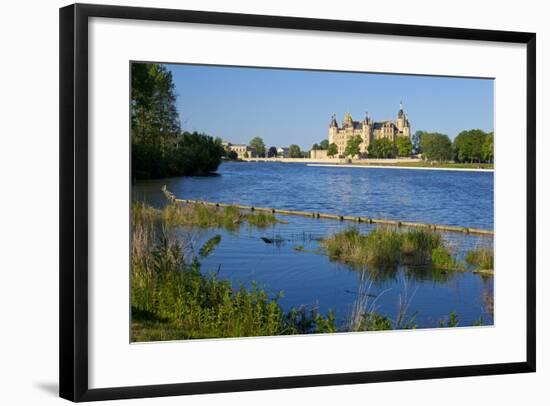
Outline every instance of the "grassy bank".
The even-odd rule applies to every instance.
[[[244,212],[233,206],[221,207],[209,206],[198,203],[184,204],[171,204],[166,206],[162,209],[158,209],[142,203],[134,202],[133,206],[134,222],[138,223],[145,221],[163,225],[169,227],[181,226],[205,228],[224,228],[229,230],[233,230],[244,224],[248,224],[260,228],[264,228],[280,222],[273,213],[259,212]]]
[[[175,238],[174,225],[222,226],[233,225],[246,221],[256,225],[264,225],[274,220],[261,214],[242,216],[231,208],[204,211],[204,206],[181,207],[171,206],[161,210],[141,204],[134,204],[133,217],[131,298],[132,308],[132,341],[149,341],[200,338],[256,336],[332,332],[336,331],[334,316],[330,313],[324,318],[314,309],[304,307],[285,313],[278,303],[279,296],[271,298],[262,290],[254,286],[251,290],[241,286],[235,287],[227,280],[221,280],[215,275],[205,275],[200,272],[200,263],[197,257],[185,258],[183,244]],[[220,242],[221,236],[214,236],[199,251],[202,257],[209,255]]]

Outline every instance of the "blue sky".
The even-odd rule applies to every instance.
[[[294,143],[306,149],[328,136],[328,127],[332,113],[336,114],[339,124],[347,111],[357,120],[363,120],[366,110],[374,121],[396,118],[400,99],[404,104],[404,110],[408,114],[413,133],[418,130],[435,131],[447,134],[453,139],[461,130],[477,128],[487,131],[493,131],[493,80],[487,79],[454,78],[422,76],[288,70],[187,65],[166,65],[172,71],[177,95],[177,103],[183,130],[203,132],[234,143],[246,143],[255,136],[261,136],[267,146],[287,146]]]

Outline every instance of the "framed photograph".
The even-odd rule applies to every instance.
[[[529,33],[272,16],[77,4],[60,9],[60,396],[73,401],[85,401],[516,373],[535,371],[535,33]]]

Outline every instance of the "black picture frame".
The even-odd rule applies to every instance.
[[[536,163],[536,33],[377,23],[261,15],[81,4],[73,4],[60,9],[60,215],[60,318],[59,379],[60,396],[74,402],[257,390],[442,378],[534,372],[536,368]],[[526,318],[526,357],[524,362],[490,364],[301,376],[286,376],[252,379],[89,389],[88,381],[88,147],[88,20],[92,17],[257,27],[403,36],[526,44],[527,53],[526,77],[527,83],[527,207]]]

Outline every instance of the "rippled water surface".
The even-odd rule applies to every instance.
[[[204,272],[217,272],[234,283],[249,286],[254,282],[274,296],[279,292],[284,292],[280,302],[285,309],[302,305],[315,306],[321,311],[334,310],[340,325],[346,322],[359,291],[369,290],[378,312],[395,319],[399,301],[405,299],[408,304],[407,314],[421,327],[433,327],[453,310],[458,315],[461,325],[470,325],[482,316],[485,324],[492,324],[492,315],[487,309],[487,298],[492,296],[494,279],[467,272],[444,272],[427,269],[410,269],[401,266],[386,270],[358,269],[330,261],[327,256],[319,253],[319,239],[353,224],[348,222],[292,216],[278,216],[286,222],[262,230],[244,225],[235,231],[217,230],[192,231],[181,229],[182,238],[193,238],[198,246],[216,233],[222,236],[221,242],[214,252],[202,262]],[[301,164],[265,163],[223,163],[217,176],[174,178],[155,181],[139,182],[133,186],[133,197],[158,206],[166,203],[160,188],[164,183],[177,197],[270,207],[455,225],[493,229],[493,173],[409,170],[403,169],[309,167]],[[468,250],[478,246],[492,246],[493,238],[449,233],[443,236],[459,258]],[[372,226],[361,223],[357,226],[367,233]],[[276,241],[269,245],[261,237]]]

